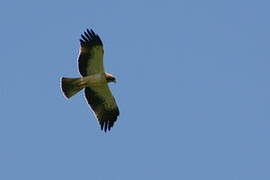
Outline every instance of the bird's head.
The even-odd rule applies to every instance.
[[[105,75],[107,83],[112,82],[116,83],[116,78],[110,74],[106,73]]]

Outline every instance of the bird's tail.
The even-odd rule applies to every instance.
[[[64,77],[62,78],[61,79],[61,87],[64,94],[67,98],[69,98],[76,94],[77,93],[84,88],[85,88],[86,84],[83,78],[68,78]]]

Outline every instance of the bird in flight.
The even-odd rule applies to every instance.
[[[101,131],[102,130],[106,131],[111,129],[117,119],[119,115],[119,110],[115,100],[109,88],[108,83],[112,82],[116,82],[116,78],[112,75],[105,72],[103,62],[103,54],[104,56],[103,44],[99,36],[92,30],[87,29],[81,36],[80,43],[80,50],[78,60],[78,65],[79,71],[82,77],[77,78],[73,78],[61,77],[61,86],[63,94],[66,98],[70,98],[84,88],[85,97],[101,127]]]

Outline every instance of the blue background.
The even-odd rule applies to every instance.
[[[0,179],[7,180],[25,179],[30,180],[75,180],[127,180],[149,179],[192,180],[270,180],[270,175],[270,110],[270,70],[270,21],[269,0],[209,0],[201,1],[197,0],[167,1],[141,0],[131,1],[117,0],[111,1],[91,0],[64,1],[2,0],[0,4],[1,39],[0,68],[1,81],[0,90]],[[63,76],[78,77],[77,60],[80,34],[87,28],[93,28],[103,40],[105,51],[105,63],[106,71],[117,76],[118,83],[110,85],[120,108],[120,118],[109,133],[102,132],[81,93],[68,100],[64,98],[60,90],[59,78]]]

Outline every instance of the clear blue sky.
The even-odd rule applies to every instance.
[[[5,0],[0,3],[1,40],[0,67],[1,82],[0,92],[0,180],[16,180],[20,179],[33,180],[160,180],[270,180],[270,175],[270,49],[270,2],[265,0],[204,0],[167,1],[143,0],[130,1],[122,0],[109,1],[93,0],[61,1]],[[78,77],[77,60],[80,34],[87,28],[93,28],[102,38],[105,50],[105,65],[108,72],[117,76],[118,83],[110,85],[122,114],[110,133],[102,132],[81,93],[69,100],[64,99],[60,90],[59,80],[60,76]]]

